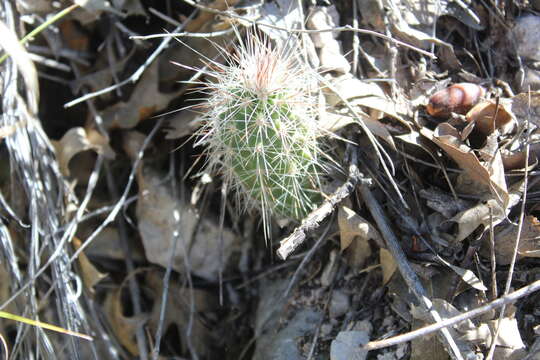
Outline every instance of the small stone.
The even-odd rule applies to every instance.
[[[540,47],[538,47],[538,34],[540,31],[540,17],[533,15],[526,15],[517,19],[516,24],[511,33],[510,41],[515,41],[517,52],[520,57],[531,60],[540,61]]]
[[[334,319],[343,315],[347,312],[350,307],[350,299],[348,295],[341,291],[337,290],[333,292],[332,297],[330,304],[329,310],[330,318]]]
[[[320,334],[321,332],[321,337],[325,337],[329,336],[333,329],[333,326],[331,325],[332,324],[326,323],[321,326]]]

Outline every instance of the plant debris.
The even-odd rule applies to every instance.
[[[21,359],[334,359],[536,359],[540,351],[540,181],[540,94],[539,1],[499,1],[339,0],[314,3],[290,0],[206,1],[104,0],[51,1],[11,0],[0,4],[2,113],[0,131],[0,311],[29,321],[0,320],[0,358]],[[65,333],[31,328],[26,324],[54,324]],[[294,69],[311,76],[298,82]],[[252,64],[245,50],[259,56]],[[324,161],[324,171],[312,164]],[[253,86],[258,99],[249,98]],[[80,339],[69,334],[89,334]]]

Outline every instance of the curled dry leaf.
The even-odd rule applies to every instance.
[[[457,223],[458,229],[454,239],[458,242],[461,241],[474,232],[479,226],[483,225],[486,230],[491,224],[494,226],[502,222],[507,216],[511,208],[517,204],[521,198],[522,190],[520,184],[518,184],[509,191],[509,200],[507,206],[503,208],[499,202],[495,199],[490,199],[484,202],[482,202],[471,208],[461,212],[456,215],[449,221]]]
[[[499,334],[496,341],[496,350],[494,359],[507,359],[514,360],[523,359],[525,345],[522,340],[517,321],[515,317],[515,307],[510,305],[506,315],[501,320]],[[482,346],[488,346],[492,343],[494,335],[498,325],[498,320],[492,320],[482,323],[477,327],[468,329],[462,336],[463,340],[469,341]]]
[[[508,203],[508,193],[502,160],[498,149],[495,153],[492,160],[488,162],[481,162],[473,151],[465,144],[460,139],[460,134],[454,127],[447,123],[441,123],[432,134],[427,128],[421,129],[421,133],[425,136],[429,138],[445,151],[467,174],[470,178],[479,183],[486,185],[497,200],[501,203],[504,208]]]
[[[117,339],[127,350],[131,355],[135,357],[139,355],[139,350],[136,341],[136,330],[149,319],[147,314],[137,315],[131,317],[125,316],[124,305],[125,301],[122,301],[122,291],[124,288],[121,286],[111,291],[108,292],[104,303],[104,310],[107,315],[111,328]]]
[[[108,274],[99,272],[88,258],[83,251],[78,257],[78,262],[81,270],[82,278],[83,282],[85,286],[90,292],[90,293],[94,293],[94,286],[98,283],[103,279],[108,276]],[[82,243],[76,236],[72,242],[75,249],[79,249]]]
[[[521,236],[519,240],[518,251],[518,258],[531,257],[540,258],[540,223],[536,217],[532,216],[525,216]],[[496,228],[495,235],[495,256],[498,265],[507,265],[511,262],[518,230],[516,226],[510,224],[500,228]],[[489,235],[485,233],[483,240],[483,254],[489,257]]]
[[[401,6],[399,6],[399,2],[391,1],[384,1],[384,7],[385,17],[388,17],[387,23],[391,26],[392,33],[402,40],[421,48],[428,48],[431,43],[442,46],[451,47],[451,45],[418,29],[411,27],[403,15],[403,10]],[[383,31],[384,28],[380,30]]]
[[[524,149],[517,152],[502,152],[502,159],[503,165],[505,170],[518,170],[525,169],[527,165],[529,171],[533,169],[538,164],[538,160],[540,155],[540,143],[535,143],[530,145],[528,161],[526,155],[526,150]]]
[[[463,279],[462,280],[469,285],[474,288],[481,291],[485,291],[488,289],[487,288],[479,278],[470,270],[455,266],[449,263],[445,264]]]
[[[362,106],[377,112],[380,112],[392,117],[408,127],[411,126],[404,119],[409,110],[405,104],[399,104],[388,97],[382,87],[376,83],[363,81],[349,74],[334,78],[329,81],[337,91],[335,92],[331,89],[324,87],[323,89],[328,105],[332,107],[340,104],[345,100],[354,106]]]
[[[374,239],[379,245],[384,244],[381,236],[378,231],[363,218],[357,214],[351,209],[345,206],[340,206],[338,213],[338,222],[340,230],[341,250],[344,251],[349,248],[348,255],[349,261],[351,266],[363,266],[367,258],[371,255],[371,251],[369,243],[369,239]]]
[[[115,157],[115,153],[109,145],[107,138],[94,129],[85,130],[83,127],[74,127],[67,131],[59,141],[52,141],[56,151],[60,169],[65,176],[70,176],[69,163],[72,158],[77,154],[84,151],[91,150],[103,155],[107,158],[112,159]]]
[[[385,125],[380,121],[371,119],[370,117],[362,112],[358,111],[357,114],[361,116],[359,119],[344,115],[328,112],[325,111],[319,122],[319,126],[325,131],[332,133],[334,133],[338,130],[350,124],[361,122],[375,135],[386,141],[394,150],[396,147],[392,136]]]
[[[495,131],[495,129],[499,129],[502,134],[509,132],[513,127],[516,122],[512,113],[504,105],[495,103],[491,101],[484,101],[474,106],[466,115],[466,118],[469,123],[474,123],[476,129],[485,135],[489,135]]]
[[[350,72],[351,67],[348,60],[343,55],[340,42],[336,40],[337,34],[326,31],[316,33],[312,33],[311,37],[315,46],[319,49],[320,69],[322,72],[331,71],[335,71],[339,73],[345,74]],[[339,26],[339,15],[334,5],[329,6],[316,6],[312,8],[306,25],[309,30],[327,30]]]
[[[137,83],[133,92],[127,102],[119,102],[111,106],[104,110],[103,115],[104,125],[108,128],[116,128],[127,129],[135,127],[139,122],[164,109],[169,103],[173,99],[179,95],[180,90],[169,93],[161,93],[159,86],[158,62],[154,62],[144,73]],[[180,69],[177,66],[176,70]]]

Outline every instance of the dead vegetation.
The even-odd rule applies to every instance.
[[[0,7],[2,113],[0,132],[0,317],[10,313],[92,336],[92,341],[0,318],[1,358],[15,359],[413,359],[538,359],[540,355],[540,224],[538,220],[540,135],[540,2],[532,0],[441,0],[261,1],[124,0],[2,0]],[[239,52],[238,42],[253,27],[274,47],[294,40],[301,44],[298,56],[316,71],[317,120],[325,153],[335,162],[321,180],[324,194],[321,204],[299,223],[288,219],[272,219],[271,241],[265,242],[262,215],[254,208],[242,213],[236,196],[220,174],[206,171],[207,153],[195,143],[207,106],[204,94],[194,91]]]

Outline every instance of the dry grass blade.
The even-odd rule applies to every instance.
[[[11,320],[46,329],[64,334],[81,338],[92,342],[93,338],[85,334],[80,333],[72,331],[50,324],[36,320],[29,319],[25,317],[20,316],[9,313],[8,312],[0,311],[0,318]]]
[[[0,37],[3,39],[0,45],[11,57],[18,70],[22,75],[24,79],[28,96],[27,101],[29,102],[30,110],[33,114],[36,114],[38,110],[39,98],[39,87],[37,71],[25,48],[18,40],[13,31],[10,30],[4,22],[0,21]]]

